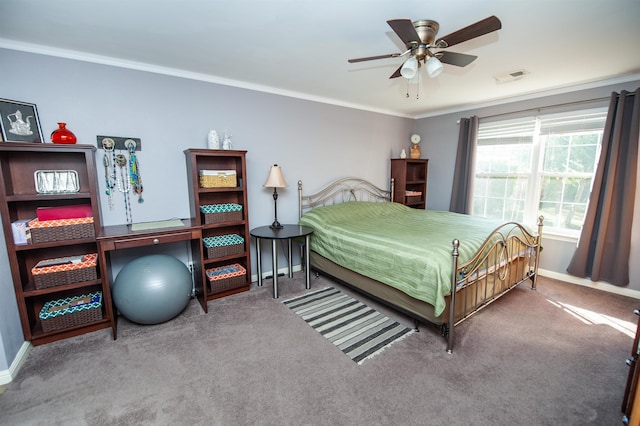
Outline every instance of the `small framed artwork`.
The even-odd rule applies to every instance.
[[[1,141],[8,142],[20,142],[43,143],[42,131],[35,104],[4,99],[0,99],[0,127]]]

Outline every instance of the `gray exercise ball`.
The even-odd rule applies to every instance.
[[[123,316],[133,322],[141,324],[158,324],[169,320],[180,314],[186,307],[190,299],[192,288],[191,274],[188,268],[179,260],[171,256],[158,254],[140,257],[128,263],[118,274],[112,286],[112,292],[113,302]]]

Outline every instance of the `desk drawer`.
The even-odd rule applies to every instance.
[[[155,245],[180,241],[191,240],[193,237],[191,232],[185,232],[181,233],[162,234],[137,238],[129,238],[121,240],[116,240],[114,244],[116,250],[137,247]]]

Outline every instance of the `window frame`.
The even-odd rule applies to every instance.
[[[556,113],[540,114],[512,119],[494,120],[484,123],[480,120],[476,150],[480,146],[497,146],[501,144],[482,144],[483,126],[494,130],[486,133],[494,136],[499,133],[494,129],[501,126],[507,129],[511,126],[517,129],[520,125],[523,129],[522,136],[528,131],[528,126],[533,120],[533,130],[531,135],[531,142],[525,142],[531,145],[529,172],[479,172],[475,170],[479,160],[477,154],[474,165],[474,192],[472,196],[472,210],[475,215],[476,179],[480,178],[503,177],[515,177],[528,179],[524,200],[524,209],[522,213],[522,223],[532,227],[536,225],[541,211],[540,206],[544,201],[541,193],[544,179],[549,177],[568,178],[591,178],[591,184],[587,194],[591,193],[601,151],[603,131],[606,121],[607,107],[596,107]],[[585,123],[582,129],[577,130],[553,133],[558,135],[565,134],[576,135],[593,133],[594,129],[588,126],[590,118],[602,123],[602,128],[597,127],[598,139],[592,172],[544,172],[544,165],[547,142],[549,134],[541,134],[543,123],[548,127],[553,128],[552,122],[557,119],[570,121],[574,117],[585,117],[580,123]],[[575,230],[545,225],[545,234],[571,239],[578,239],[582,228]],[[481,198],[488,199],[487,194],[483,194]],[[560,203],[565,204],[565,199],[561,198]],[[588,198],[584,210],[588,209]],[[515,145],[514,141],[505,145]],[[505,212],[503,206],[503,218]]]

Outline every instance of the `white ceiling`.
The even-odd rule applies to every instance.
[[[570,87],[586,87],[640,79],[640,0],[457,0],[437,1],[415,0],[87,0],[0,0],[0,47],[29,51],[147,70],[410,117],[421,117],[470,107],[495,104],[506,99],[520,99],[558,92]],[[435,79],[423,78],[418,87],[401,78],[388,79],[403,61],[401,57],[351,64],[346,59],[400,52],[404,46],[386,23],[389,18],[430,19],[440,22],[440,37],[492,15],[495,15],[503,22],[501,30],[452,47],[447,50],[479,56],[475,62],[463,69],[445,64],[445,70]],[[493,77],[522,69],[529,72],[523,79],[498,85]]]

